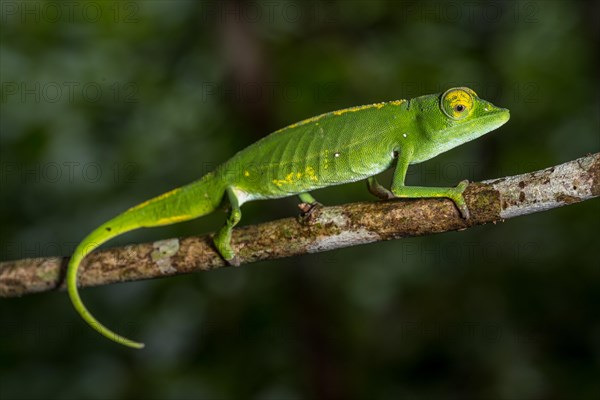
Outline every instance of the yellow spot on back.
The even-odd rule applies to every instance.
[[[244,172],[244,176],[247,177],[249,177],[250,176],[250,172],[246,170]]]

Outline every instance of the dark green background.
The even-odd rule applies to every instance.
[[[437,92],[459,85],[471,86],[482,97],[511,110],[511,121],[499,130],[410,170],[409,184],[453,185],[463,178],[479,180],[532,171],[600,151],[599,48],[600,9],[596,1],[388,2],[375,1],[214,3],[176,0],[133,2],[73,2],[4,1],[0,2],[1,142],[0,259],[70,254],[77,242],[98,225],[123,210],[167,190],[192,181],[250,143],[287,124],[334,109]],[[450,398],[523,399],[591,398],[600,392],[600,289],[599,246],[600,201],[593,201],[461,232],[377,244],[187,276],[83,290],[85,302],[102,322],[148,344],[145,351],[134,351],[112,344],[88,328],[72,309],[65,293],[48,293],[0,301],[0,398],[191,398],[224,399],[378,398],[385,399]],[[211,232],[223,222],[223,213],[199,221],[132,233],[112,241],[110,245]],[[245,204],[242,225],[297,214],[296,199]],[[370,199],[363,182],[319,191],[314,196],[327,205]]]

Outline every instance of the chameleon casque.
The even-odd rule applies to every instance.
[[[402,198],[447,197],[453,201],[464,218],[470,217],[463,195],[469,181],[463,181],[453,188],[404,186],[408,164],[420,163],[448,150],[477,138],[499,127],[509,120],[509,111],[479,98],[473,90],[465,87],[458,87],[439,94],[426,95],[408,100],[399,100],[349,108],[322,114],[282,128],[240,151],[229,160],[195,182],[173,190],[133,207],[94,230],[78,245],[68,265],[67,280],[68,292],[75,309],[92,328],[113,341],[134,348],[142,348],[144,344],[132,341],[113,332],[98,322],[84,306],[77,289],[77,272],[82,259],[89,253],[111,238],[138,228],[160,226],[193,219],[206,215],[223,206],[229,206],[230,211],[226,223],[214,236],[215,247],[225,260],[232,264],[237,262],[230,242],[232,229],[241,219],[240,205],[250,201],[298,195],[303,203],[318,204],[308,192],[316,189],[366,179],[370,191],[381,199]],[[376,181],[375,175],[396,165],[390,191]]]

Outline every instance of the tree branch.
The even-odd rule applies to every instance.
[[[318,252],[373,242],[458,230],[580,202],[600,196],[600,152],[564,164],[531,173],[470,184],[464,193],[471,215],[471,220],[463,220],[451,200],[444,199],[397,200],[355,203],[315,209],[309,217],[287,218],[261,224],[234,229],[233,246],[239,256],[241,264]],[[171,239],[98,251],[91,254],[82,261],[79,284],[83,287],[154,278],[214,269],[226,266],[212,246],[209,235],[175,239]],[[0,262],[0,297],[9,297],[64,288],[64,279],[68,258],[50,257]]]

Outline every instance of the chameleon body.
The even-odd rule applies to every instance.
[[[225,225],[213,236],[215,246],[224,259],[235,265],[236,258],[230,242],[232,229],[241,219],[240,205],[249,201],[299,195],[302,202],[317,205],[316,201],[308,192],[321,188],[366,179],[370,192],[383,199],[398,197],[446,197],[452,199],[463,216],[468,219],[468,211],[462,194],[468,182],[463,180],[457,187],[443,188],[404,186],[408,165],[424,161],[461,144],[472,140],[503,125],[509,118],[509,111],[479,98],[473,90],[462,87],[450,89],[443,93],[349,108],[316,116],[276,131],[237,153],[229,160],[197,181],[166,193],[133,207],[97,228],[78,245],[69,263],[67,275],[68,292],[75,308],[90,326],[111,340],[130,347],[142,348],[143,344],[135,342],[114,333],[97,321],[83,305],[77,289],[77,272],[82,259],[90,252],[113,237],[138,228],[160,226],[193,219],[208,214],[225,205],[229,205],[230,213]],[[396,165],[391,190],[384,188],[373,176]]]

